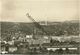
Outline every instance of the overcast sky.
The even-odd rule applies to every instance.
[[[78,5],[79,7],[78,2],[80,0],[0,0],[0,8],[1,6],[0,11],[1,21],[9,21],[24,22],[28,22],[32,20],[28,20],[30,19],[26,17],[26,13],[30,13],[31,16],[37,21],[45,21],[43,20],[50,21],[61,21],[70,20],[74,20],[78,19],[78,11],[79,13],[78,9]]]

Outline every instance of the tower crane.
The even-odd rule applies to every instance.
[[[44,35],[44,32],[47,36],[48,32],[46,32],[42,26],[32,18],[33,17],[28,14],[30,13],[27,13],[26,16],[31,20],[32,20],[34,25],[43,32]]]
[[[37,22],[29,15],[29,13],[26,14],[26,15],[29,19],[33,21],[34,25],[43,32],[44,35],[44,33],[49,36],[51,34],[49,32],[45,31],[43,27]],[[53,41],[51,37],[50,38],[50,42],[52,46],[52,41]],[[34,36],[33,37],[34,39]]]

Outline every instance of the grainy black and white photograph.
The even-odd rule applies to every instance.
[[[0,54],[3,55],[3,54],[6,55],[80,55],[80,37],[79,24],[80,26],[79,22],[80,17],[79,13],[80,13],[79,9],[80,1],[78,0],[0,0]]]

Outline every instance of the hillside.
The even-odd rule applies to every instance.
[[[79,22],[78,21],[72,22],[73,21],[69,22],[71,21],[68,21],[64,22],[49,22],[54,25],[42,25],[42,26],[46,32],[50,35],[58,36],[63,35],[79,35],[80,31],[79,33]],[[36,33],[41,34],[44,32],[40,32],[42,31],[36,27],[35,26],[33,23],[28,23],[14,22],[1,22],[1,35],[2,39],[3,37],[12,35],[12,33],[16,33],[20,32],[26,34],[32,34],[33,32],[33,27],[39,31]]]

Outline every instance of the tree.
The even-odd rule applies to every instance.
[[[50,46],[52,46],[53,41],[52,37],[50,41]]]
[[[69,53],[69,49],[67,47],[65,51],[67,53]]]
[[[33,51],[35,54],[37,50],[36,48],[36,46],[33,50]]]
[[[59,54],[63,54],[63,51],[61,47],[59,50],[57,50]]]
[[[53,52],[52,48],[50,51],[49,49],[49,54],[53,53]]]

